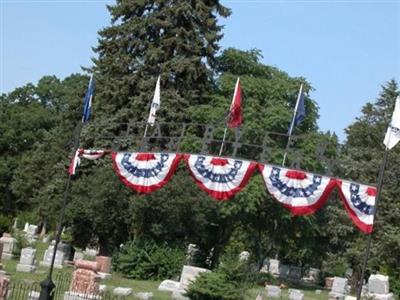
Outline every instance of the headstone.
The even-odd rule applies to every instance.
[[[302,271],[300,267],[294,266],[290,266],[289,273],[289,278],[292,280],[300,280],[301,278],[301,271]]]
[[[15,218],[12,228],[15,229],[17,229],[18,225],[18,220],[19,219]]]
[[[151,292],[138,292],[140,293],[135,293],[134,295],[135,297],[140,299],[143,300],[149,300],[153,298],[154,296],[155,295]]]
[[[347,295],[344,299],[345,300],[357,300],[357,298],[356,297]]]
[[[131,294],[132,294],[132,288],[128,288],[118,287],[113,290],[113,294],[117,296],[127,296]]]
[[[159,291],[166,291],[171,292],[175,290],[178,290],[180,286],[180,282],[175,281],[171,280],[165,280],[161,282],[158,288]]]
[[[322,290],[318,289],[316,291],[315,289],[315,294],[319,295],[322,294]]]
[[[338,277],[334,277],[332,288],[330,293],[329,294],[330,299],[344,299],[344,298],[349,291],[348,280],[345,278]]]
[[[284,279],[289,278],[290,270],[290,266],[288,265],[282,265],[279,269],[279,277],[284,278]]]
[[[334,277],[326,277],[325,280],[325,288],[329,289],[333,289],[332,288]]]
[[[20,261],[16,268],[17,272],[34,272],[36,269],[35,263],[35,259],[36,249],[34,249],[29,247],[27,248],[23,248],[21,251]]]
[[[99,272],[109,274],[111,271],[111,259],[113,258],[106,256],[96,256],[95,262],[96,261],[98,263],[99,267]]]
[[[33,236],[37,234],[37,230],[38,226],[30,224],[29,224],[27,228],[26,233]]]
[[[263,261],[263,263],[261,269],[260,268],[260,273],[268,273],[269,259],[270,258],[265,258]]]
[[[304,293],[303,295],[302,291],[295,289],[289,289],[289,300],[303,300],[304,298]]]
[[[2,237],[0,239],[0,243],[4,244],[3,245],[3,250],[2,254],[1,259],[8,260],[12,259],[13,257],[13,252],[14,248],[16,245],[16,239],[12,237],[11,236],[11,235],[7,233],[4,233]]]
[[[203,268],[196,267],[184,265],[182,270],[179,282],[171,280],[165,280],[159,285],[158,290],[161,291],[169,291],[173,292],[171,297],[174,299],[189,299],[184,296],[185,291],[191,282],[194,282],[199,275],[203,272],[210,272],[210,270]]]
[[[210,270],[203,268],[195,267],[191,266],[187,266],[185,265],[182,270],[180,280],[180,286],[182,289],[186,289],[186,288],[191,282],[195,281],[196,278],[200,273],[205,272],[210,272]]]
[[[10,279],[8,277],[4,276],[0,276],[0,300],[5,300],[7,297],[9,287],[10,283]]]
[[[267,297],[272,298],[280,298],[281,296],[281,290],[279,286],[270,285],[266,285],[265,288],[267,292]]]
[[[248,261],[250,257],[250,253],[247,251],[242,251],[239,255],[239,260],[244,262]]]
[[[99,287],[99,291],[100,293],[104,293],[107,289],[107,285],[103,284],[100,284]]]
[[[268,269],[270,274],[275,275],[279,275],[280,273],[280,261],[276,259],[270,259],[269,262],[269,269]]]
[[[84,259],[84,255],[83,252],[81,252],[75,251],[73,261],[75,261],[79,259],[82,259],[80,260]]]
[[[305,277],[302,278],[303,281],[309,283],[314,283],[312,284],[318,283],[320,279],[320,275],[321,273],[320,269],[314,268],[309,268]]]
[[[54,250],[54,245],[49,245],[48,249],[45,252],[43,259],[40,263],[41,266],[50,266],[51,264],[52,259]],[[65,258],[65,253],[62,251],[57,247],[55,260],[54,265],[55,268],[62,268]]]
[[[29,223],[26,222],[24,226],[24,227],[23,231],[26,232],[27,232],[29,224]]]
[[[90,248],[86,248],[84,251],[84,253],[85,255],[90,257],[94,257],[96,256],[98,251],[95,249]]]
[[[75,263],[75,270],[73,274],[71,283],[69,291],[65,293],[64,300],[66,297],[70,297],[76,294],[82,294],[86,297],[94,297],[99,294],[99,277],[97,273],[98,267],[97,262],[82,260],[77,260]]]
[[[389,292],[389,277],[384,275],[378,274],[371,274],[368,280],[368,292],[367,297],[376,299],[377,300],[389,300],[394,299],[393,294]]]

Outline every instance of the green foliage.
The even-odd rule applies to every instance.
[[[29,244],[26,238],[25,237],[24,233],[20,231],[15,231],[13,237],[16,239],[16,243],[14,249],[13,247],[13,252],[12,254],[16,256],[19,256],[21,252],[21,249],[25,248],[29,246]]]
[[[10,216],[6,215],[0,214],[0,231],[1,233],[6,232],[10,232],[13,223],[13,219]]]
[[[155,241],[143,239],[129,242],[113,257],[113,264],[114,270],[120,272],[128,278],[145,280],[150,279],[156,280],[157,279],[173,278],[175,276],[179,275],[185,260],[185,253],[181,248],[170,246],[166,243],[162,244],[157,244]]]
[[[247,262],[239,261],[237,256],[233,257],[225,256],[223,261],[212,273],[201,273],[194,283],[190,284],[186,295],[191,299],[203,300],[218,299],[222,300],[227,299],[233,299],[235,300],[244,299],[246,290],[255,283],[255,278],[250,270]]]

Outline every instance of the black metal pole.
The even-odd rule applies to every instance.
[[[64,195],[62,200],[58,226],[57,228],[52,258],[48,275],[46,279],[40,283],[41,289],[40,295],[38,299],[41,300],[53,300],[54,293],[53,292],[55,287],[56,287],[52,279],[52,275],[54,267],[54,264],[56,256],[57,248],[60,241],[64,223],[66,206],[69,194],[70,187],[73,175],[69,174],[65,189]],[[83,124],[83,122],[79,122],[76,129],[74,136],[74,147],[73,156],[79,147],[80,137],[81,132]]]
[[[365,250],[362,268],[361,272],[361,276],[359,280],[357,291],[357,300],[360,300],[361,298],[362,291],[364,278],[367,265],[370,253],[371,246],[372,242],[372,235],[373,233],[371,232],[368,237],[367,245]],[[374,224],[377,211],[378,200],[379,200],[382,188],[383,183],[383,179],[386,166],[389,152],[387,148],[386,148],[385,152],[384,157],[381,164],[378,179],[377,193],[375,201],[374,220]]]

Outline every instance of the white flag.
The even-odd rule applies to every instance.
[[[157,80],[157,81],[153,98],[151,105],[150,111],[147,123],[151,125],[152,126],[154,125],[156,117],[156,113],[160,106],[160,75]]]
[[[387,132],[385,136],[384,142],[383,142],[389,150],[393,148],[400,140],[400,97],[399,95],[396,99],[395,108],[393,112],[392,119],[390,124],[387,130]]]

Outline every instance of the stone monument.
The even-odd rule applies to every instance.
[[[184,295],[186,289],[190,283],[195,281],[197,276],[203,272],[210,272],[210,270],[203,268],[196,267],[184,265],[182,270],[180,280],[179,282],[171,280],[165,280],[159,285],[158,290],[163,291],[168,291],[172,292],[172,299],[188,299]]]
[[[329,294],[329,299],[344,299],[345,297],[349,292],[350,288],[348,284],[348,280],[345,278],[338,277],[334,277],[334,278],[331,291]]]
[[[113,258],[106,256],[96,256],[96,257],[95,261],[98,263],[99,267],[99,272],[98,270],[99,276],[103,279],[108,278],[112,275],[110,274],[111,270],[111,259]]]
[[[35,263],[35,259],[36,249],[34,249],[30,247],[26,248],[23,248],[21,251],[20,261],[16,268],[17,272],[34,272],[36,269]]]
[[[393,300],[394,298],[393,293],[389,293],[389,277],[384,275],[378,274],[373,274],[369,276],[368,285],[368,292],[367,297],[369,297],[378,300]]]
[[[8,277],[4,276],[0,276],[0,300],[6,300],[10,283],[10,279]]]
[[[273,275],[274,276],[279,276],[280,272],[280,261],[276,259],[270,259],[269,262],[269,267],[268,269],[269,273]]]
[[[12,259],[13,255],[13,250],[15,249],[16,243],[16,239],[12,237],[11,236],[11,235],[7,233],[3,233],[3,235],[0,239],[0,243],[4,244],[3,245],[3,250],[2,254],[1,259],[8,260]]]
[[[96,262],[84,260],[77,260],[75,263],[75,270],[73,274],[71,283],[69,291],[64,294],[64,300],[71,300],[94,299],[102,299],[99,295],[99,282],[100,278],[97,272],[99,268],[98,263]]]
[[[281,298],[281,290],[279,286],[271,285],[266,285],[265,288],[267,292],[267,297],[270,298]]]

